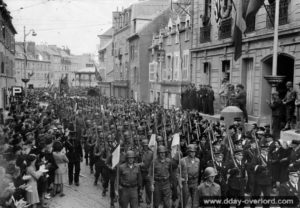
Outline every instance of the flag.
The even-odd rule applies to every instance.
[[[156,135],[154,134],[152,134],[149,142],[148,146],[153,152],[153,160],[156,159],[157,153],[157,148]]]
[[[246,25],[248,26],[250,25],[253,18],[254,17],[255,17],[257,13],[260,8],[264,3],[264,0],[249,0],[247,5],[246,16],[245,14]]]
[[[177,133],[173,135],[173,138],[171,148],[171,155],[172,159],[176,154],[178,149],[178,147],[180,144],[180,137],[179,133]]]
[[[98,72],[97,68],[95,64],[95,76],[96,80],[101,82],[102,80],[102,78],[99,71]]]
[[[113,150],[112,157],[112,168],[114,168],[120,161],[120,144],[118,144],[118,145],[114,151]]]
[[[247,8],[248,7],[244,4],[248,2],[246,1],[236,0],[233,4],[235,8],[236,12],[235,24],[234,28],[233,37],[233,42],[235,49],[234,60],[236,61],[241,57],[242,53],[242,41],[243,35],[246,29],[246,23],[243,17],[245,12],[245,8]]]

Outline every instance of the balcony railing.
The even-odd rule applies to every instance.
[[[222,21],[219,28],[219,39],[224,39],[229,38],[233,35],[231,34],[232,26],[232,18],[230,18],[226,19],[222,20]]]
[[[289,0],[282,0],[280,1],[279,14],[279,25],[284,25],[288,23],[288,12]],[[266,19],[267,17],[266,23],[267,21],[267,26],[268,28],[272,28],[274,26],[275,14],[275,0],[272,4],[268,5],[266,5],[267,15]]]
[[[209,25],[210,26],[201,27],[200,30],[200,43],[204,43],[212,41],[211,40],[211,26]]]

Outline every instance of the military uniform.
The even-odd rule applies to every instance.
[[[255,181],[254,196],[260,196],[262,191],[264,196],[270,196],[270,195],[272,188],[272,177],[270,169],[271,167],[271,161],[270,161],[268,156],[266,156],[260,155],[257,159],[257,160],[254,167],[255,175]]]
[[[150,205],[151,201],[151,181],[149,171],[150,166],[153,159],[153,153],[150,149],[146,149],[148,150],[142,152],[142,164],[140,167],[141,172],[142,180],[141,188],[139,193],[140,201],[142,201],[142,197],[144,188],[145,188],[146,197],[146,201],[147,205]]]
[[[127,208],[129,203],[131,208],[138,208],[138,186],[140,186],[141,182],[141,174],[139,166],[135,164],[130,164],[127,162],[125,163],[120,165],[119,169],[120,179],[119,194],[120,198],[119,202],[121,208]],[[128,150],[127,154],[127,158],[130,157],[134,156],[134,152]]]
[[[228,186],[227,195],[231,197],[244,196],[246,183],[246,169],[245,164],[243,160],[239,161],[236,158],[235,160],[235,164],[232,160],[228,165],[227,167],[228,181]],[[242,150],[241,149],[237,149],[236,151],[235,149],[235,154],[242,154]]]
[[[200,163],[200,161],[197,157],[193,158],[189,156],[186,157],[182,158],[180,162],[182,171],[182,175],[183,183],[182,181],[183,197],[183,203],[184,207],[186,207],[189,196],[191,196],[192,200],[192,206],[194,202],[194,198],[197,187],[199,183]],[[193,151],[195,152],[197,147],[193,146],[193,147],[189,145],[188,150],[189,152]]]
[[[159,158],[155,160],[152,168],[154,168],[154,180],[155,181],[151,180],[152,187],[154,184],[154,208],[158,208],[162,202],[165,208],[169,208],[170,206],[171,192],[171,181],[172,165],[176,165],[168,158],[163,159]],[[158,153],[166,153],[166,151],[165,147],[159,145],[158,149]]]
[[[205,169],[204,174],[204,180],[197,189],[194,197],[195,201],[192,207],[195,208],[201,207],[201,201],[202,197],[217,197],[221,196],[221,190],[220,185],[214,182],[209,180],[209,177],[215,177],[217,174],[214,168],[210,167],[209,167]]]

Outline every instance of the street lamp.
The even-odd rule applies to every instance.
[[[24,40],[23,44],[24,50],[24,77],[22,78],[22,82],[24,82],[25,86],[24,93],[25,91],[25,98],[27,98],[27,84],[30,80],[30,77],[27,76],[27,56],[26,41],[26,37],[30,35],[31,34],[32,36],[36,36],[38,34],[32,29],[30,29],[26,34],[26,28],[24,25]]]

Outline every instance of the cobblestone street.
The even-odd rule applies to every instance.
[[[62,197],[58,195],[54,198],[49,200],[49,208],[109,208],[109,195],[102,197],[102,190],[101,183],[98,183],[98,187],[93,185],[94,179],[94,175],[90,174],[88,166],[83,163],[81,165],[81,169],[80,186],[78,187],[74,185],[70,186],[69,187],[67,179],[64,187],[64,192],[66,196]],[[115,204],[117,208],[119,204]],[[66,177],[67,178],[67,174]]]

